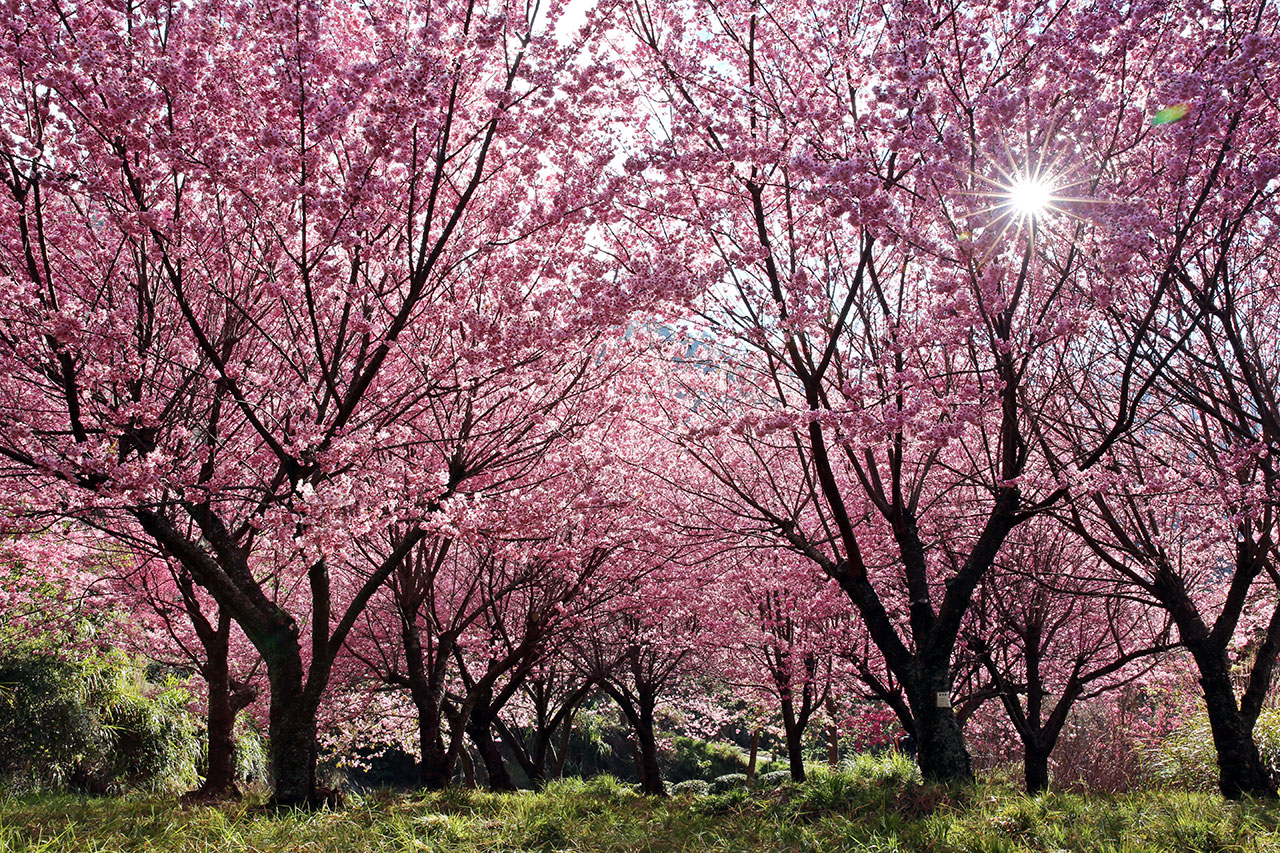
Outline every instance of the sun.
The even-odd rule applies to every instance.
[[[1053,181],[1045,177],[1033,176],[1019,176],[1009,184],[1002,194],[1010,211],[1025,219],[1034,219],[1043,215],[1051,208],[1055,200],[1055,187]]]

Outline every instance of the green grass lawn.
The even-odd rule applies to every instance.
[[[271,813],[249,801],[217,807],[180,805],[171,798],[45,796],[0,800],[0,851],[316,851],[692,851],[1280,851],[1280,811],[1274,803],[1228,803],[1216,796],[1175,792],[1154,792],[1121,796],[1058,794],[1030,797],[990,786],[952,790],[923,786],[912,780],[845,773],[821,773],[802,786],[657,800],[639,796],[612,779],[556,783],[541,793],[497,794],[458,790],[425,796],[378,794],[349,797],[344,808],[306,813]]]

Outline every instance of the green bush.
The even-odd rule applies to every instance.
[[[891,752],[880,755],[863,753],[835,768],[820,765],[809,768],[807,781],[791,786],[785,798],[783,812],[790,814],[804,815],[843,810],[855,804],[878,803],[880,808],[890,808],[889,803],[895,803],[894,808],[902,807],[904,802],[923,790],[919,770],[911,758]]]
[[[711,783],[711,792],[719,794],[735,789],[746,788],[748,785],[748,776],[744,773],[730,773],[716,777]]]
[[[1212,792],[1217,790],[1219,778],[1216,752],[1207,716],[1199,715],[1188,719],[1146,754],[1144,764],[1150,782],[1153,786]],[[1280,709],[1268,709],[1261,713],[1255,726],[1254,735],[1263,763],[1274,780],[1280,781]]]
[[[921,782],[922,778],[918,765],[911,756],[894,750],[878,754],[860,753],[842,764],[841,769],[852,776],[868,780],[874,783],[898,787]]]
[[[727,774],[745,773],[748,765],[748,756],[737,746],[706,741],[684,736],[677,736],[672,739],[671,749],[660,754],[660,767],[664,778],[677,782],[688,779],[710,779]]]
[[[678,795],[685,795],[702,796],[708,794],[711,790],[711,783],[701,779],[690,779],[674,784],[671,788],[671,793]]]
[[[80,662],[26,650],[0,656],[0,788],[17,791],[67,788],[92,793],[118,792],[128,789],[158,790],[192,783],[200,746],[192,717],[185,707],[190,698],[184,689],[147,685],[141,668],[115,655],[91,656]]]
[[[268,747],[265,736],[253,725],[247,722],[246,715],[242,714],[237,718],[235,732],[235,772],[237,784],[244,790],[267,787],[269,779],[269,758]],[[207,743],[201,742],[201,749],[207,751]]]
[[[790,770],[778,770],[762,774],[757,779],[755,783],[757,787],[766,788],[775,788],[789,783],[793,780]]]

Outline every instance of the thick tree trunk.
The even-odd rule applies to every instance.
[[[302,695],[300,680],[282,679],[286,684],[281,684],[275,673],[271,673],[272,689],[269,716],[269,740],[270,760],[273,782],[272,804],[277,806],[296,807],[311,807],[321,805],[316,782],[317,748],[316,705]]]
[[[1214,654],[1209,650],[1193,651],[1201,672],[1200,682],[1204,693],[1207,712],[1218,760],[1220,791],[1225,798],[1235,800],[1248,796],[1272,798],[1276,797],[1276,789],[1262,761],[1251,730],[1238,706],[1225,654]]]
[[[937,672],[929,672],[910,679],[901,679],[906,687],[911,708],[918,762],[926,781],[945,783],[971,783],[974,778],[969,755],[965,746],[962,731],[950,702],[950,686],[947,668],[942,668]]]
[[[1029,746],[1024,746],[1024,780],[1027,793],[1031,794],[1040,793],[1047,790],[1049,785],[1049,751]]]

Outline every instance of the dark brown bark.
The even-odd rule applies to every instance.
[[[485,769],[488,789],[498,791],[516,791],[517,787],[508,772],[500,749],[493,736],[493,720],[487,705],[477,704],[472,711],[467,724],[467,732],[480,757]]]
[[[1035,748],[1024,745],[1024,778],[1026,791],[1033,794],[1042,792],[1047,790],[1049,785],[1049,751],[1042,748]]]
[[[453,760],[444,744],[444,730],[442,712],[439,706],[425,706],[414,702],[417,706],[421,758],[419,766],[419,782],[425,790],[442,790],[451,784],[455,772]]]
[[[805,722],[797,718],[789,695],[784,695],[781,705],[784,733],[788,757],[788,764],[792,779],[797,782],[803,782],[806,777],[803,758],[803,738]]]
[[[256,698],[256,688],[233,680],[230,675],[229,654],[231,619],[225,608],[219,608],[216,626],[209,621],[202,609],[189,575],[179,574],[175,578],[183,599],[185,609],[205,653],[205,661],[198,667],[207,687],[206,742],[207,766],[204,780],[198,788],[187,795],[191,799],[214,800],[240,797],[240,792],[236,784],[235,764],[236,760],[235,725],[238,714]]]
[[[637,741],[636,760],[642,793],[662,797],[667,795],[658,763],[658,753],[652,708],[642,709],[639,719],[635,725],[635,732]]]
[[[202,674],[207,683],[208,697],[206,721],[207,753],[207,765],[205,777],[201,785],[188,796],[194,799],[221,799],[238,797],[240,793],[235,783],[235,720],[239,709],[234,707],[226,656],[212,656],[202,670]]]
[[[1235,800],[1248,796],[1276,798],[1276,788],[1261,759],[1258,748],[1253,738],[1253,727],[1246,719],[1237,703],[1225,651],[1201,648],[1192,650],[1201,671],[1200,683],[1204,694],[1207,713],[1218,759],[1220,790],[1225,798]]]
[[[269,715],[270,762],[273,790],[271,801],[274,806],[311,808],[321,805],[321,796],[316,784],[317,748],[317,704],[303,689],[301,660],[295,655],[282,655],[277,661],[268,660],[268,672],[271,688]]]
[[[656,695],[646,690],[640,690],[634,696],[607,685],[605,689],[618,704],[624,716],[632,727],[635,740],[635,751],[634,756],[642,794],[666,797],[666,791],[658,762],[655,719]]]
[[[960,726],[950,702],[949,666],[941,666],[930,671],[926,670],[901,679],[906,690],[914,725],[918,764],[925,779],[934,782],[968,782],[973,780],[973,771]]]

